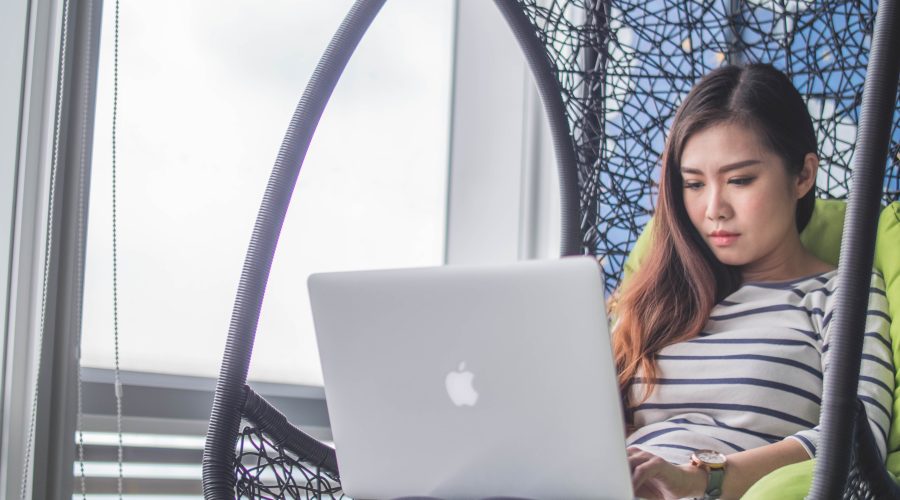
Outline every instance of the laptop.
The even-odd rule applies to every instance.
[[[495,497],[591,499],[633,499],[619,396],[605,310],[602,273],[595,259],[588,257],[568,258],[485,266],[461,266],[313,274],[308,283],[327,401],[343,491],[352,498],[390,498],[417,496],[459,499]]]

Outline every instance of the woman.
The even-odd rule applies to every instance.
[[[829,325],[837,280],[836,269],[812,255],[801,243],[799,234],[812,215],[818,161],[815,132],[804,102],[787,77],[767,64],[719,67],[700,80],[683,101],[671,126],[662,160],[660,191],[652,229],[652,245],[640,268],[624,288],[613,311],[617,319],[613,333],[614,349],[629,431],[628,454],[636,495],[647,498],[715,497],[738,498],[754,483],[771,470],[815,456],[823,375],[828,362]],[[883,458],[892,402],[893,374],[883,277],[873,273],[859,392]]]

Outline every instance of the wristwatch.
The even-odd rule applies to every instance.
[[[691,455],[691,464],[707,471],[708,477],[707,487],[702,500],[712,500],[720,498],[722,494],[722,487],[727,460],[726,456],[716,451],[703,449],[705,450],[697,450]]]

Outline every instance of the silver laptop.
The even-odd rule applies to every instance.
[[[418,496],[460,499],[500,496],[528,498],[633,498],[618,391],[605,311],[602,274],[595,260],[587,256],[548,261],[529,261],[493,266],[465,266],[314,274],[308,282],[328,406],[343,491],[353,498],[388,498]]]

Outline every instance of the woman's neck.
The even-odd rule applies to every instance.
[[[802,245],[798,234],[796,237],[788,239],[773,252],[756,262],[746,265],[741,268],[742,277],[744,282],[769,282],[786,281],[832,270],[835,267],[817,258]]]

